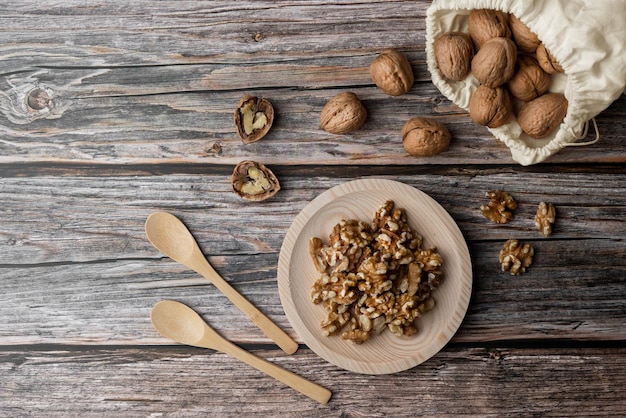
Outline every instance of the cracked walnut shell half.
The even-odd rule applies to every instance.
[[[263,164],[248,160],[238,163],[231,177],[232,190],[241,197],[248,200],[259,201],[265,200],[276,194],[280,189],[280,185],[274,173],[265,166]]]
[[[246,144],[256,142],[265,136],[269,131],[272,125],[274,118],[274,110],[272,105],[267,99],[250,96],[245,96],[240,101],[234,114],[234,121],[237,132],[242,141]]]

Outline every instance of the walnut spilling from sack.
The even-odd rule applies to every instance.
[[[481,213],[488,219],[499,224],[503,224],[513,219],[513,215],[511,211],[517,208],[517,203],[513,197],[509,193],[497,190],[486,192],[486,196],[491,200],[487,205],[482,205],[480,208]]]
[[[546,204],[545,202],[541,202],[538,207],[537,212],[535,216],[535,223],[538,229],[545,237],[549,237],[552,232],[552,225],[555,221],[555,217],[556,213],[553,204]]]
[[[520,244],[518,240],[510,239],[505,244],[499,254],[500,263],[502,267],[502,271],[508,271],[513,275],[519,275],[525,272],[527,268],[531,265],[534,253],[534,249],[531,244]]]
[[[378,209],[371,224],[356,220],[343,220],[335,225],[329,237],[329,244],[325,246],[319,237],[310,239],[309,250],[315,265],[321,276],[312,287],[311,298],[313,303],[323,305],[327,314],[321,325],[326,336],[335,335],[341,332],[341,337],[359,344],[388,328],[397,336],[410,336],[418,332],[413,321],[435,306],[432,293],[439,285],[443,276],[441,269],[443,258],[434,248],[422,249],[422,237],[408,225],[405,209],[395,208],[394,202],[389,200]]]

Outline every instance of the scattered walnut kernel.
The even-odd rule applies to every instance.
[[[280,189],[280,185],[274,173],[261,163],[247,160],[240,163],[236,166],[231,177],[231,183],[234,192],[245,199],[259,201],[267,199],[276,194]]]
[[[549,237],[552,232],[552,225],[555,221],[555,217],[556,213],[553,204],[546,204],[545,202],[541,202],[538,206],[538,209],[535,218],[535,223],[538,229],[545,237]]]
[[[434,248],[422,249],[422,237],[409,226],[404,209],[396,208],[393,201],[388,200],[378,209],[371,224],[356,220],[343,220],[336,224],[329,236],[329,243],[325,246],[319,237],[310,239],[309,250],[316,268],[322,276],[312,285],[311,299],[314,304],[322,304],[327,314],[321,324],[325,336],[340,334],[342,338],[360,344],[387,328],[397,336],[408,336],[417,333],[414,320],[434,307],[435,302],[431,293],[441,284],[443,258]]]
[[[258,141],[266,135],[271,127],[274,119],[274,110],[272,105],[267,99],[250,96],[245,96],[240,101],[234,115],[234,120],[238,135],[244,143],[252,143]]]
[[[503,224],[513,219],[513,213],[510,211],[517,208],[517,203],[513,197],[509,193],[497,190],[486,192],[486,196],[491,200],[487,205],[482,205],[480,208],[481,213],[488,219],[499,224]]]
[[[532,263],[532,259],[534,254],[534,250],[531,244],[525,244],[521,245],[518,240],[510,239],[505,244],[499,254],[499,259],[502,267],[502,271],[509,271],[513,275],[519,275],[525,272],[527,267],[529,267]]]

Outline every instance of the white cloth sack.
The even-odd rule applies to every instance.
[[[523,165],[535,164],[544,160],[564,147],[573,144],[585,135],[588,122],[606,108],[621,95],[626,87],[626,0],[435,0],[427,10],[426,25],[426,41],[427,63],[434,84],[444,96],[463,109],[468,110],[471,95],[480,84],[471,74],[461,82],[448,81],[441,75],[435,60],[433,42],[439,35],[451,31],[468,32],[468,17],[471,9],[489,9],[498,10],[515,15],[534,32],[564,69],[564,74],[555,75],[549,92],[563,93],[568,101],[568,111],[561,126],[547,137],[539,140],[531,138],[521,131],[518,123],[514,120],[503,126],[488,130],[509,147],[514,160]]]

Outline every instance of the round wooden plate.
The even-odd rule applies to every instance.
[[[296,218],[286,234],[280,253],[278,268],[278,287],[282,305],[290,324],[311,350],[329,362],[344,369],[365,374],[385,374],[399,372],[413,367],[427,360],[443,348],[456,332],[464,317],[470,300],[472,285],[472,271],[470,255],[464,237],[452,217],[434,200],[424,193],[403,183],[382,179],[365,179],[351,181],[329,189],[310,202]],[[357,345],[338,336],[323,336],[320,324],[325,316],[323,306],[313,304],[310,299],[311,287],[319,275],[308,252],[309,239],[319,237],[326,243],[333,226],[343,219],[357,219],[370,222],[378,208],[388,199],[393,200],[397,207],[406,209],[409,225],[424,237],[423,248],[435,246],[444,259],[443,270],[445,275],[442,284],[434,293],[436,306],[416,321],[418,333],[410,337],[397,337],[387,329],[363,344]]]

